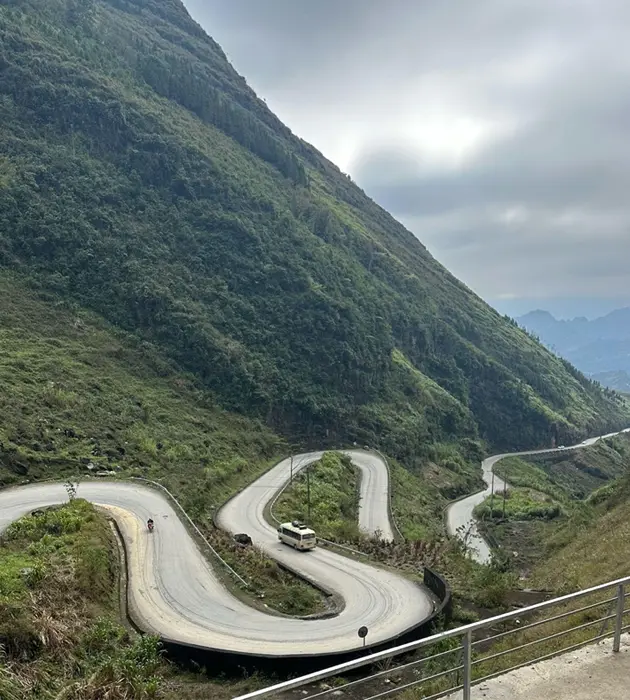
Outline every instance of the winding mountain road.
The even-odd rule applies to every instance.
[[[232,595],[222,584],[198,548],[167,498],[156,490],[134,482],[97,481],[81,482],[77,495],[108,510],[118,523],[128,550],[128,598],[133,617],[146,630],[173,641],[238,653],[266,656],[306,656],[343,652],[359,648],[363,644],[357,635],[357,629],[365,624],[369,629],[369,645],[393,639],[432,615],[433,603],[428,591],[408,579],[380,568],[318,548],[309,552],[297,552],[278,541],[276,531],[263,517],[264,510],[290,478],[290,462],[288,458],[274,467],[229,502],[217,514],[218,523],[230,532],[247,532],[258,546],[278,561],[297,570],[343,598],[346,606],[337,616],[326,619],[295,619],[275,616],[252,608]],[[362,473],[359,526],[368,531],[380,530],[388,538],[392,537],[388,508],[388,477],[386,464],[376,455],[361,451],[347,451]],[[0,492],[0,531],[30,511],[66,501],[67,495],[62,483],[43,483],[8,489]],[[294,456],[294,473],[318,459],[323,452]],[[152,516],[157,527],[151,535],[147,532],[145,522]]]
[[[578,444],[560,449],[558,448],[524,451],[512,453],[499,454],[485,459],[482,464],[482,476],[487,488],[467,497],[454,502],[449,505],[446,512],[447,530],[451,536],[465,537],[472,556],[478,563],[489,564],[492,557],[490,547],[480,534],[473,514],[474,508],[491,495],[493,486],[495,493],[501,493],[505,486],[505,481],[495,474],[493,484],[493,477],[494,465],[503,458],[550,453],[583,448],[594,444],[600,440],[620,434],[630,432],[630,428],[613,433],[588,439]]]

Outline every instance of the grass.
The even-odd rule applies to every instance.
[[[495,465],[495,474],[507,480],[511,487],[528,488],[546,494],[559,501],[567,500],[567,492],[542,466],[532,461],[527,461],[523,458],[517,457],[509,457],[502,460]]]
[[[230,682],[182,673],[165,661],[156,637],[135,635],[121,624],[117,587],[119,572],[116,544],[106,518],[87,502],[76,499],[64,505],[16,521],[3,534],[0,544],[0,695],[3,700],[170,700],[176,698],[191,700],[203,697],[226,698],[237,689],[255,689],[266,680],[254,677],[242,681]]]
[[[548,495],[535,489],[523,488],[518,489],[508,488],[504,498],[502,493],[498,493],[485,499],[482,503],[475,508],[474,514],[477,519],[483,521],[490,519],[525,520],[552,520],[561,516],[564,512],[560,503]]]
[[[447,502],[432,482],[431,478],[436,472],[432,466],[428,464],[422,475],[407,470],[394,460],[389,460],[390,470],[392,512],[402,534],[406,539],[415,540],[435,539],[443,534],[442,512]]]
[[[412,469],[407,469],[396,460],[389,459],[391,479],[392,499],[392,509],[397,523],[404,537],[410,539],[438,539],[444,535],[444,510],[451,500],[483,488],[483,484],[479,467],[483,454],[475,442],[464,440],[459,449],[448,443],[439,443],[425,447],[426,455],[423,465]]]
[[[5,272],[0,277],[0,440],[1,444],[0,487],[36,479],[88,473],[88,464],[97,469],[115,469],[123,476],[135,475],[162,479],[167,486],[174,488],[188,509],[195,513],[227,499],[234,491],[266,469],[270,461],[285,450],[284,442],[261,424],[216,408],[212,394],[199,388],[194,380],[163,360],[155,348],[109,326],[97,316],[38,296],[14,277]]]
[[[117,556],[110,529],[104,517],[85,501],[74,500],[64,506],[23,518],[10,526],[3,535],[0,550],[0,578],[2,585],[0,596],[0,686],[3,698],[37,698],[55,700],[149,698],[157,697],[158,670],[162,665],[156,639],[151,637],[133,638],[117,620]]]
[[[619,480],[615,488],[605,489],[605,493],[585,504],[570,517],[546,542],[545,561],[541,561],[532,573],[531,580],[534,585],[560,591],[574,590],[628,575],[628,562],[630,558],[630,486],[628,474]]]

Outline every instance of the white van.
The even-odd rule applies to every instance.
[[[302,524],[297,521],[289,523],[284,523],[278,527],[278,537],[280,541],[293,547],[298,550],[306,550],[313,549],[316,545],[316,536],[313,530]]]

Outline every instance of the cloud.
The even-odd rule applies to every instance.
[[[236,67],[292,130],[316,145],[421,239],[436,257],[477,292],[489,300],[609,297],[630,301],[630,220],[630,141],[626,133],[630,118],[630,53],[625,48],[630,6],[625,0],[487,0],[432,3],[421,0],[320,0],[311,3],[292,0],[187,0],[190,11],[224,48]]]

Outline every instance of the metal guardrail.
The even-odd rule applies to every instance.
[[[614,653],[620,650],[621,633],[630,629],[630,625],[624,626],[624,616],[630,612],[626,607],[630,577],[626,577],[450,630],[440,632],[429,637],[360,658],[240,696],[233,700],[255,700],[272,697],[277,698],[288,691],[307,686],[300,696],[301,700],[312,700],[348,690],[358,691],[365,700],[375,700],[412,689],[418,700],[435,700],[461,691],[462,700],[470,700],[472,686],[527,665],[576,649],[612,636]],[[344,677],[364,667],[371,667],[369,675],[349,681]],[[537,614],[555,607],[560,609],[550,616],[541,617]],[[601,624],[598,635],[588,636],[588,629]],[[408,658],[394,666],[391,660],[404,654]],[[612,588],[614,595],[595,600]],[[583,603],[574,609],[570,606],[580,599]],[[528,616],[534,619],[522,625],[522,619]],[[612,630],[606,631],[611,622]]]
[[[318,544],[321,543],[328,547],[336,548],[341,550],[346,551],[354,555],[368,558],[371,556],[366,553],[348,546],[319,537],[316,538]]]

